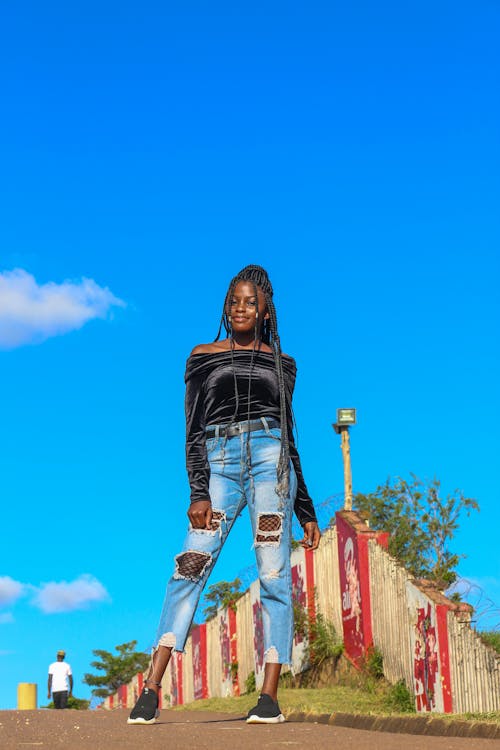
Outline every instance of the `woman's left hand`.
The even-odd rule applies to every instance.
[[[321,536],[320,530],[316,521],[311,521],[304,524],[304,536],[300,543],[305,550],[314,550],[318,548]]]

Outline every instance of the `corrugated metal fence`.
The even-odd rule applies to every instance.
[[[374,644],[383,654],[384,675],[393,685],[402,679],[409,688],[413,685],[413,667],[410,638],[411,626],[411,614],[406,602],[406,586],[409,578],[405,570],[392,559],[382,547],[372,541],[369,545],[369,554],[372,601],[373,631]]]
[[[448,613],[448,627],[450,650],[450,660],[453,688],[453,711],[460,713],[471,711],[483,712],[496,711],[500,710],[500,657],[490,648],[486,647],[477,634],[471,629],[469,624],[461,621],[452,613]]]
[[[382,653],[385,678],[392,683],[403,681],[414,695],[416,711],[477,712],[500,710],[500,656],[482,642],[470,625],[470,608],[450,601],[427,582],[416,582],[386,551],[387,535],[371,531],[355,512],[339,512],[336,527],[325,532],[319,549],[315,553],[298,548],[291,553],[293,599],[311,615],[318,611],[343,635],[346,656],[358,666],[374,646]],[[254,673],[257,689],[262,684],[264,663],[259,585],[256,580],[237,602],[234,610],[220,610],[215,618],[193,629],[183,654],[174,654],[163,681],[162,705],[186,703],[198,698],[233,695],[246,692],[245,682]],[[142,686],[142,675],[138,677],[105,702],[104,707],[133,706]],[[307,667],[307,645],[297,633],[294,640],[292,668],[296,673]]]
[[[447,695],[439,696],[438,678],[443,678],[442,670],[449,669],[449,688],[450,710],[455,713],[499,711],[500,707],[500,656],[482,641],[479,635],[471,628],[469,607],[451,602],[427,583],[414,581],[400,565],[372,540],[369,545],[374,645],[383,653],[384,675],[392,684],[402,679],[416,696],[417,710],[446,710]],[[440,629],[440,617],[443,621]]]

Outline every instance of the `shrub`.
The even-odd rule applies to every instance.
[[[484,643],[485,643],[491,647],[495,650],[500,654],[500,632],[496,631],[485,631],[479,633],[480,636]]]
[[[255,692],[256,688],[256,686],[255,671],[252,670],[248,675],[245,681],[245,689],[246,693],[250,693]]]
[[[378,680],[384,677],[383,663],[383,656],[379,649],[372,646],[367,652],[364,660],[363,667],[364,671],[371,677]]]
[[[414,696],[409,690],[402,679],[390,688],[385,701],[388,709],[397,713],[416,713]]]
[[[81,699],[76,698],[76,697],[72,695],[68,696],[67,707],[68,709],[85,710],[89,709],[90,702],[89,700]],[[52,700],[46,707],[48,709],[54,709],[54,704]]]
[[[334,624],[330,621],[326,619],[322,613],[317,612],[314,618],[310,618],[302,606],[295,601],[293,606],[294,624],[294,631],[307,641],[307,647],[304,656],[304,662],[309,662],[311,666],[318,666],[324,662],[327,658],[337,658],[343,653],[343,643],[342,638],[338,636]]]
[[[293,606],[293,610],[294,630],[295,634],[307,639],[309,638],[309,625],[307,613],[300,603],[294,601]]]
[[[321,613],[317,613],[315,620],[309,623],[310,661],[313,666],[318,666],[324,662],[327,658],[339,658],[343,651],[343,644],[342,640],[337,633],[333,623],[325,618]]]

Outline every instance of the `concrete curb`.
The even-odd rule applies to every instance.
[[[363,730],[421,735],[455,737],[466,737],[488,739],[500,739],[500,724],[477,721],[449,720],[427,716],[379,716],[350,714],[342,712],[317,714],[310,712],[292,712],[286,716],[287,722],[303,722],[320,723]]]

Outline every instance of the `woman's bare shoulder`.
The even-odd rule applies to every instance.
[[[231,344],[230,339],[226,339],[204,344],[200,344],[194,347],[190,356],[201,354],[215,354],[230,351],[231,349]],[[272,351],[270,346],[261,342],[258,350],[271,355]],[[233,349],[236,351],[251,351],[251,348],[237,346]],[[283,356],[292,359],[285,354]]]
[[[217,341],[204,344],[200,344],[194,347],[192,351],[190,356],[198,354],[212,354],[227,350],[228,350],[229,346],[225,345],[225,341]]]

